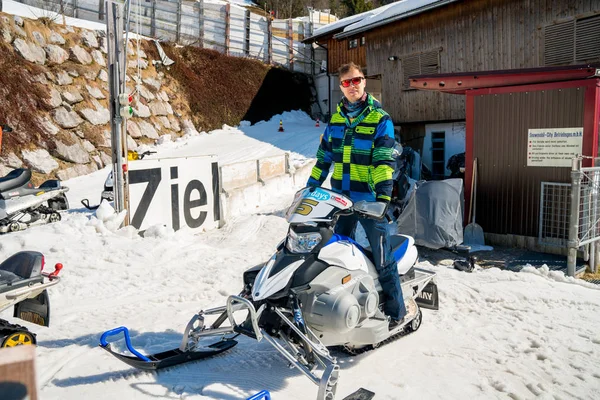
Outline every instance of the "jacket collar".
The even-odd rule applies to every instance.
[[[349,117],[345,114],[343,105],[343,101],[340,101],[337,105],[337,112],[345,119],[347,127],[354,127],[358,125],[373,109],[373,108],[378,106],[379,102],[369,93],[367,93],[366,106],[360,114],[354,119],[350,121]]]

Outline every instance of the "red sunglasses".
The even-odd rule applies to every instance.
[[[359,85],[363,79],[366,79],[363,77],[354,77],[354,78],[343,80],[340,82],[342,86],[346,88],[350,86],[350,84],[354,85],[355,86]]]

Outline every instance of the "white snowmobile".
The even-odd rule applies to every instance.
[[[43,326],[49,326],[50,318],[48,288],[61,282],[58,274],[62,268],[62,264],[57,264],[53,273],[43,272],[44,264],[44,257],[41,253],[32,251],[24,251],[15,254],[0,264],[0,312],[14,305],[14,317]],[[36,336],[26,328],[0,319],[0,348],[36,344]]]
[[[188,324],[179,348],[147,356],[141,354],[133,348],[126,328],[122,327],[103,333],[100,346],[124,362],[141,369],[157,369],[216,354],[235,346],[235,336],[243,334],[259,341],[265,340],[275,347],[288,361],[318,386],[318,400],[334,399],[339,370],[336,359],[329,350],[334,347],[353,354],[374,348],[392,339],[417,330],[422,322],[421,307],[438,309],[438,296],[435,273],[415,267],[418,255],[413,238],[402,235],[392,235],[392,242],[408,313],[403,322],[390,330],[389,318],[382,313],[382,293],[370,250],[362,247],[353,239],[334,233],[333,229],[339,216],[357,213],[367,217],[380,218],[384,215],[385,204],[373,202],[359,202],[355,204],[347,197],[323,188],[312,189],[306,188],[297,193],[285,217],[290,224],[287,237],[279,245],[276,252],[268,262],[244,272],[244,290],[237,296],[229,296],[225,306],[198,312]],[[135,356],[129,356],[112,350],[106,338],[125,332],[127,347]],[[205,326],[206,315],[220,315],[211,326]],[[247,315],[243,322],[239,322],[238,311],[246,311]]]
[[[37,188],[30,182],[31,176],[31,170],[19,168],[12,171],[0,179],[0,233],[14,232],[25,229],[32,225],[61,221],[61,216],[58,211],[68,209],[68,201],[65,194],[69,189],[61,185],[60,180],[47,180]]]

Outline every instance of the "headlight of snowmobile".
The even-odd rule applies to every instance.
[[[286,243],[286,246],[290,252],[295,253],[307,253],[311,251],[321,242],[322,238],[321,234],[319,232],[303,233],[296,233],[290,229]]]

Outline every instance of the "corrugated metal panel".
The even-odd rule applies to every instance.
[[[485,232],[501,234],[512,234],[536,237],[538,233],[540,191],[541,181],[560,182],[570,182],[570,168],[536,167],[527,167],[528,129],[541,128],[554,128],[583,127],[585,88],[569,88],[544,91],[475,96],[475,114],[473,138],[473,157],[478,157],[477,210],[486,210],[477,214],[476,222],[483,227]]]

